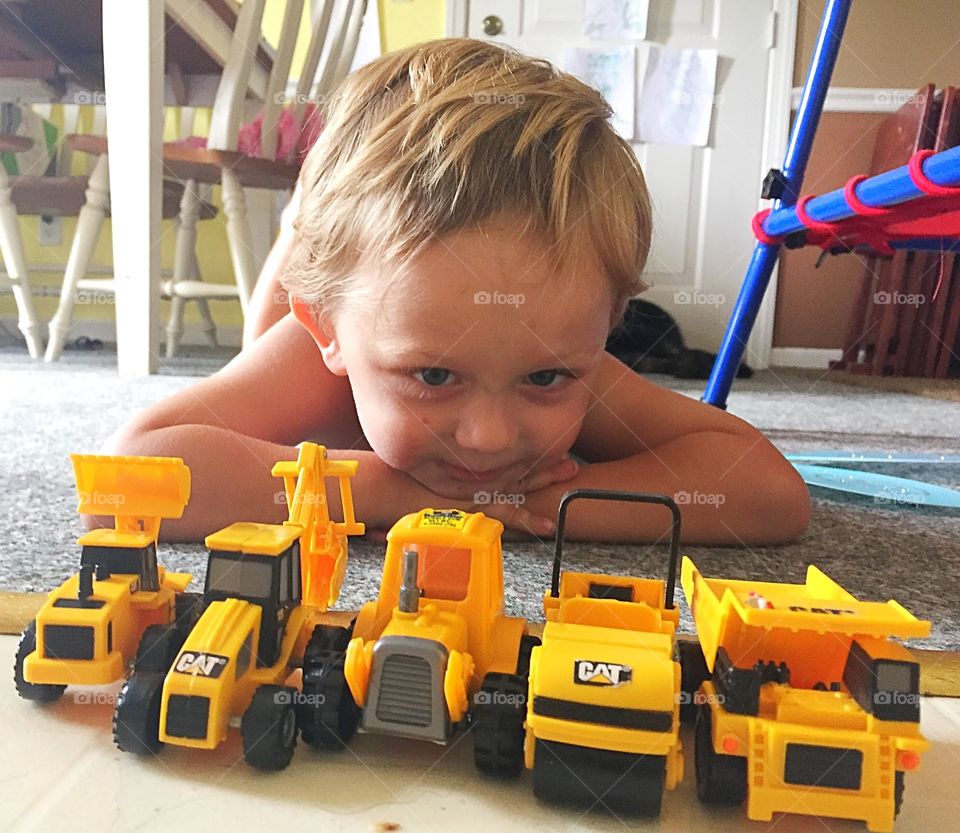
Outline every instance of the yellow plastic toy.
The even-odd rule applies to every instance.
[[[111,683],[124,677],[133,657],[175,652],[188,626],[196,619],[198,596],[184,593],[192,575],[168,572],[157,563],[156,543],[162,518],[180,518],[190,495],[190,471],[179,458],[72,455],[80,514],[114,515],[115,527],[92,530],[77,540],[82,549],[80,572],[51,592],[35,619],[22,634],[16,656],[14,681],[21,698],[48,703],[61,697],[67,685],[94,685]]]
[[[919,620],[894,601],[866,603],[855,598],[814,566],[809,567],[804,585],[704,578],[689,559],[683,558],[681,582],[694,618],[710,677],[699,686],[696,731],[696,769],[698,794],[704,802],[737,805],[746,800],[748,818],[768,821],[776,811],[861,820],[873,831],[891,831],[903,797],[905,773],[919,767],[921,753],[930,746],[919,732],[919,666],[907,649],[890,638],[928,637],[931,623]]]
[[[238,522],[205,538],[209,553],[202,614],[177,655],[160,668],[136,669],[120,693],[115,713],[114,736],[119,749],[140,754],[157,754],[164,744],[213,749],[225,739],[231,719],[239,717],[245,757],[255,767],[267,770],[283,769],[290,761],[296,742],[296,689],[285,684],[310,634],[345,644],[344,630],[320,623],[320,615],[337,598],[347,559],[347,536],[363,534],[364,525],[355,521],[350,481],[359,463],[329,460],[325,447],[304,442],[296,461],[277,462],[271,472],[284,480],[290,518],[282,524]],[[345,521],[330,520],[325,480],[328,476],[338,478]]]
[[[546,621],[541,644],[531,652],[524,764],[533,770],[535,796],[552,802],[604,808],[616,814],[659,815],[664,788],[672,790],[683,777],[683,758],[679,734],[681,669],[676,660],[674,638],[679,615],[673,601],[676,578],[681,515],[675,503],[667,496],[600,490],[577,490],[564,495],[559,508],[556,550],[552,583],[544,599]],[[576,499],[632,501],[666,506],[673,516],[669,570],[666,581],[561,571],[563,533],[568,506]]]
[[[428,508],[401,518],[389,532],[379,597],[360,608],[347,649],[313,642],[305,652],[299,717],[302,739],[317,748],[342,749],[356,730],[446,743],[470,715],[477,767],[489,773],[516,773],[522,768],[523,720],[529,652],[538,641],[528,635],[525,620],[504,615],[501,523],[479,513]]]

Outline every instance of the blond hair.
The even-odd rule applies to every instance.
[[[530,58],[514,50],[478,40],[451,38],[426,43],[384,55],[347,76],[326,104],[324,130],[306,158],[301,175],[302,199],[294,226],[296,239],[281,280],[292,296],[329,311],[347,295],[350,274],[368,258],[374,263],[405,263],[435,238],[512,212],[526,218],[525,228],[543,237],[557,275],[586,256],[598,263],[613,284],[617,318],[627,299],[646,288],[640,278],[650,246],[651,209],[642,171],[630,145],[609,126],[610,108],[600,93],[544,60]]]

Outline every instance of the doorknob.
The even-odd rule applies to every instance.
[[[501,34],[503,31],[503,21],[499,16],[493,15],[488,15],[483,19],[482,24],[483,30],[486,35],[491,37]]]

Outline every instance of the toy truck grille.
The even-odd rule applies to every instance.
[[[166,734],[172,737],[177,737],[201,740],[207,738],[210,702],[208,697],[191,695],[174,695],[170,696],[167,705],[166,728]]]
[[[45,625],[44,630],[43,649],[45,658],[52,659],[75,660],[92,660],[94,656],[94,628],[89,626],[55,625]]]
[[[408,636],[389,636],[380,639],[374,647],[370,691],[362,722],[362,728],[367,731],[445,742],[451,733],[450,721],[443,694],[443,684],[447,661],[447,649],[438,642]]]

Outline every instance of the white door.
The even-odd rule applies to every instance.
[[[760,184],[767,167],[779,166],[789,110],[796,0],[650,0],[647,41],[677,48],[709,48],[718,50],[717,94],[708,147],[634,143],[656,209],[653,244],[645,278],[651,289],[643,296],[676,316],[688,346],[716,351],[755,245],[749,220],[759,207]],[[625,45],[619,42],[588,39],[583,34],[584,0],[470,0],[465,18],[467,36],[503,42],[561,66],[564,48]],[[766,366],[771,342],[773,285],[746,358],[755,366]],[[499,17],[503,32],[493,37],[484,33],[484,21],[491,16]],[[451,21],[462,20],[462,9],[452,10]],[[783,43],[776,44],[778,22]]]

